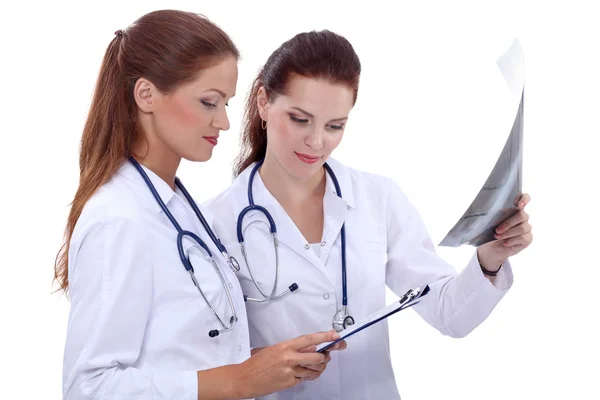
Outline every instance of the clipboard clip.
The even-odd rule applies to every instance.
[[[412,289],[409,290],[400,298],[399,303],[403,306],[409,303],[414,300],[418,299],[428,293],[430,289],[428,285],[427,285],[422,289],[419,287]]]

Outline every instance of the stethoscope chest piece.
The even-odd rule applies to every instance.
[[[353,325],[354,325],[355,321],[353,317],[349,315],[348,310],[347,312],[347,307],[343,307],[343,308],[337,311],[333,318],[332,324],[333,328],[336,332],[340,332],[345,329]]]
[[[240,266],[236,258],[232,256],[228,256],[230,257],[226,258],[228,264],[234,273],[240,271]],[[227,255],[224,256],[227,257]]]

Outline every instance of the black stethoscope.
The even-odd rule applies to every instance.
[[[133,157],[129,157],[129,161],[133,164],[140,174],[153,195],[155,199],[178,232],[177,239],[177,245],[180,258],[186,270],[189,273],[194,284],[210,309],[217,319],[222,327],[220,330],[214,329],[209,331],[209,337],[216,337],[221,333],[231,331],[234,327],[238,319],[232,297],[225,280],[220,270],[215,261],[212,253],[202,239],[194,233],[189,231],[183,230],[175,218],[160,197],[150,179],[142,167]],[[223,321],[202,291],[194,273],[194,269],[188,257],[185,253],[183,246],[183,240],[186,236],[198,244],[207,253],[213,267],[220,279],[228,298],[229,304],[232,314],[228,324]],[[225,248],[212,230],[194,201],[179,179],[176,176],[175,183],[181,191],[218,250],[222,253],[228,264],[233,271],[239,271],[240,267],[236,259],[230,256]]]
[[[255,176],[258,170],[263,165],[264,159],[256,163],[249,176],[248,189],[248,199],[249,205],[242,210],[238,217],[237,226],[237,235],[240,245],[242,254],[247,265],[251,279],[261,295],[263,299],[256,299],[244,296],[246,301],[263,302],[278,299],[297,290],[298,286],[295,282],[279,295],[275,295],[278,278],[279,266],[277,231],[275,221],[267,209],[254,203],[252,188]],[[243,220],[245,215],[251,211],[256,211],[262,213],[268,221],[270,228],[270,232],[272,236],[275,254],[275,279],[270,293],[268,295],[261,287],[255,278],[247,258],[244,242],[243,231]],[[346,268],[346,253],[345,224],[343,224],[341,230],[341,253],[343,297],[342,302],[342,308],[336,311],[332,321],[333,328],[338,332],[354,324],[354,319],[348,312]],[[337,196],[342,198],[341,188],[333,171],[326,162],[324,167],[331,178],[334,184]]]

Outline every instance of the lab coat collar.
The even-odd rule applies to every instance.
[[[346,167],[333,158],[328,158],[327,163],[331,168],[335,175],[339,183],[342,195],[341,199],[348,207],[355,208],[355,201],[353,184],[347,167]],[[249,205],[248,196],[248,185],[250,174],[257,163],[251,163],[234,181],[231,188],[235,194],[233,202],[236,222],[239,214],[245,207]],[[269,212],[274,213],[266,206],[276,205],[275,209],[282,211],[285,216],[289,218],[283,209],[276,200],[265,187],[258,171],[254,178],[253,193],[255,204],[268,208]],[[330,175],[326,172],[326,181],[325,202],[331,193],[337,197],[334,183]]]
[[[127,159],[120,168],[118,172],[121,175],[138,186],[140,191],[144,191],[152,201],[155,210],[162,213],[162,209],[158,203],[154,198],[150,190],[146,184],[143,178],[133,164]],[[168,206],[170,202],[176,194],[166,182],[152,171],[146,167],[140,164],[152,183],[163,202]]]
[[[333,171],[339,183],[342,195],[342,198],[349,207],[355,208],[354,188],[350,176],[348,168],[346,167],[336,160],[330,157],[327,161],[327,163]],[[326,174],[326,193],[336,193],[334,184],[329,174]]]

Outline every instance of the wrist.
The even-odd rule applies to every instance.
[[[489,270],[482,265],[480,263],[480,267],[481,269],[483,274],[488,277],[496,277],[502,266],[503,265],[501,265],[494,270]]]
[[[485,253],[478,248],[477,251],[477,257],[479,265],[484,275],[489,276],[496,276],[500,270],[504,261],[490,258],[492,257],[487,257]]]

